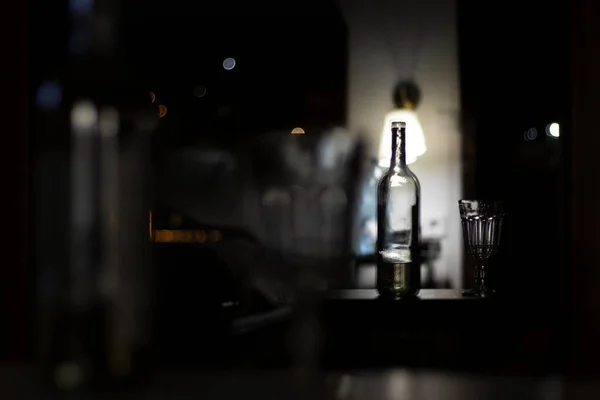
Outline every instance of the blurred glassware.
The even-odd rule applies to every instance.
[[[294,135],[282,132],[264,136],[258,152],[253,155],[256,178],[261,195],[262,235],[268,251],[274,255],[272,268],[285,270],[284,274],[279,274],[293,294],[295,316],[290,333],[292,361],[292,370],[300,386],[318,368],[319,350],[322,335],[316,316],[316,305],[325,290],[347,286],[355,275],[352,268],[355,222],[357,218],[362,166],[362,142],[343,128],[313,129],[304,127],[305,135]],[[268,158],[260,155],[270,154]]]
[[[262,226],[261,235],[270,252],[276,253],[285,258],[284,264],[291,263],[294,279],[289,283],[305,285],[313,289],[343,285],[342,281],[351,276],[348,271],[353,245],[354,224],[356,220],[362,157],[362,142],[343,128],[305,129],[306,135],[296,135],[280,132],[264,136],[259,144],[263,148],[253,155],[256,182],[259,187]],[[264,157],[264,149],[269,149],[270,157]],[[345,268],[348,277],[340,276]],[[298,269],[298,261],[305,266]]]
[[[376,250],[377,226],[377,184],[384,170],[379,166],[377,159],[371,159],[365,169],[365,178],[363,179],[359,201],[360,207],[357,237],[357,254],[360,256],[374,255]]]

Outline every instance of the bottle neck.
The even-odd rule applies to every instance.
[[[405,169],[407,164],[406,165],[405,130],[407,128],[401,127],[402,128],[392,127],[392,154],[390,162],[390,169]]]

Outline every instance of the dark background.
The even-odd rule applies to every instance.
[[[540,312],[549,320],[560,314],[560,321],[566,321],[568,277],[566,260],[567,232],[565,228],[566,200],[571,186],[564,172],[571,159],[563,157],[563,138],[568,136],[571,122],[570,97],[570,9],[567,2],[547,2],[538,7],[514,0],[493,6],[475,1],[458,1],[460,63],[464,137],[465,197],[505,198],[510,205],[507,241],[501,259],[503,289],[539,306]],[[183,145],[199,141],[224,142],[234,135],[244,135],[272,129],[326,121],[343,123],[346,119],[347,33],[338,8],[328,2],[312,1],[297,9],[273,10],[273,4],[225,4],[218,10],[209,6],[196,10],[187,2],[128,4],[124,10],[129,22],[123,31],[132,47],[124,49],[131,67],[139,73],[170,111],[164,130],[178,133],[164,139],[166,143]],[[25,87],[29,87],[29,100],[41,81],[59,75],[66,53],[67,18],[66,5],[32,0],[25,9],[19,9],[14,20],[21,22],[10,33],[15,56],[9,68],[18,79],[11,80],[13,118],[9,123],[16,134],[7,139],[9,147],[24,150],[13,152],[3,175],[15,195],[9,199],[8,226],[30,227],[29,162],[35,154],[35,138],[27,139],[27,128]],[[33,273],[29,248],[31,229],[16,229],[4,263],[20,267],[9,268],[1,284],[4,321],[0,354],[19,358],[32,354],[32,322],[26,317],[32,314]],[[551,122],[561,123],[561,139],[545,137],[545,125]],[[225,72],[220,64],[225,57],[234,57],[240,68]],[[522,136],[531,127],[538,129],[539,139],[528,143]],[[206,85],[207,95],[200,99],[192,96],[195,85]],[[268,115],[272,126],[258,125],[258,116]],[[264,10],[280,16],[254,16]],[[238,9],[234,14],[214,16]]]
[[[501,284],[510,286],[508,290],[522,296],[557,301],[563,292],[566,273],[564,266],[565,233],[564,226],[565,165],[562,150],[566,127],[568,133],[570,95],[569,90],[569,10],[567,2],[552,1],[545,3],[543,7],[525,7],[527,2],[507,2],[493,7],[493,12],[477,2],[465,0],[459,2],[459,39],[463,117],[463,141],[465,162],[464,197],[471,197],[507,200],[509,208],[505,245],[501,259],[503,279]],[[552,122],[560,123],[562,136],[558,139],[545,135],[546,126]],[[524,133],[531,128],[537,129],[538,137],[532,141],[525,140]]]
[[[240,1],[199,3],[179,1],[165,3],[156,1],[145,2],[129,1],[121,5],[121,15],[119,55],[156,96],[169,109],[169,122],[170,140],[183,144],[211,136],[235,140],[236,136],[307,123],[343,123],[345,119],[347,64],[346,28],[335,2],[310,0],[299,4],[282,5],[264,1],[254,2],[250,5]],[[32,58],[30,71],[32,83],[51,78],[53,72],[60,75],[67,49],[68,33],[67,2],[49,3],[32,0],[30,9],[31,31],[30,42]],[[237,67],[229,71],[224,70],[222,63],[226,57],[235,58]],[[194,98],[194,87],[204,85],[208,91],[203,98]]]

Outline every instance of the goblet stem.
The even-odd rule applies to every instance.
[[[482,260],[477,260],[477,263],[475,267],[473,272],[475,284],[474,288],[465,290],[462,292],[463,296],[470,297],[488,297],[496,292],[489,286],[490,276],[490,271],[489,267],[482,262]]]
[[[490,272],[489,267],[480,260],[478,260],[477,265],[474,271],[475,285],[475,291],[477,296],[482,297],[487,297],[494,294],[494,290],[489,286],[490,276]]]

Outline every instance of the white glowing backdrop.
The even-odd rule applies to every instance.
[[[462,193],[461,142],[459,127],[460,101],[455,1],[435,0],[373,0],[369,2],[358,0],[340,0],[349,28],[349,77],[348,122],[351,130],[367,132],[372,147],[371,154],[377,159],[381,141],[382,125],[387,112],[393,109],[392,92],[399,79],[413,79],[421,88],[422,100],[416,110],[423,128],[427,151],[410,166],[420,179],[422,186],[422,236],[442,237],[442,253],[434,272],[436,279],[449,279],[455,287],[460,287],[462,282],[462,257],[463,247],[457,201]],[[399,72],[413,75],[399,77]],[[420,23],[420,35],[415,34]]]

